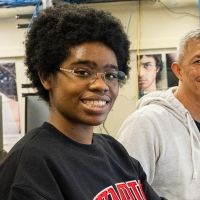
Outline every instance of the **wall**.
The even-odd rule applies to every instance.
[[[97,130],[105,132],[108,131],[111,135],[115,136],[121,124],[128,114],[134,111],[136,100],[137,102],[137,78],[136,59],[135,54],[140,51],[147,53],[154,52],[154,53],[173,52],[176,48],[179,38],[188,31],[199,26],[198,7],[196,0],[175,0],[149,1],[145,0],[140,2],[135,2],[119,3],[116,7],[111,4],[102,4],[104,9],[112,12],[117,17],[121,19],[131,41],[131,77],[127,84],[121,89],[120,93],[113,109],[105,123],[106,130],[102,126]],[[101,7],[98,5],[93,5],[97,8]]]
[[[24,104],[24,98],[22,98],[22,93],[27,92],[27,90],[21,88],[22,83],[28,83],[28,80],[25,74],[24,59],[24,43],[25,37],[27,30],[25,29],[17,29],[16,27],[18,23],[27,23],[31,20],[18,20],[15,18],[16,14],[20,14],[33,13],[35,8],[30,6],[31,7],[9,8],[0,8],[0,61],[1,63],[8,62],[15,62],[16,70],[16,78],[18,95],[18,99],[20,106],[20,119],[21,133],[23,134],[9,135],[4,135],[4,148],[5,150],[9,150],[15,142],[19,140],[24,134],[24,123],[25,125],[24,112],[25,107]]]
[[[121,20],[128,35],[131,42],[131,60],[130,65],[131,67],[130,78],[125,86],[121,88],[118,98],[114,106],[105,123],[106,130],[103,126],[96,127],[95,131],[106,133],[107,130],[111,135],[115,136],[119,127],[128,114],[134,110],[137,99],[137,83],[136,52],[166,52],[174,51],[178,40],[184,33],[191,29],[199,26],[198,9],[197,2],[194,0],[179,0],[170,1],[172,0],[152,1],[144,0],[139,3],[140,1],[107,3],[89,4],[87,5],[99,9],[104,9],[110,11]],[[15,18],[15,14],[19,14],[25,12],[29,12],[32,7],[24,10],[16,9],[6,10],[0,8],[0,62],[9,61],[16,61],[17,80],[19,96],[19,100],[21,107],[20,111],[21,119],[22,134],[16,137],[8,136],[4,138],[5,145],[5,149],[9,149],[24,133],[24,100],[21,95],[25,91],[21,87],[21,83],[28,83],[28,80],[25,75],[25,68],[23,63],[24,49],[23,43],[25,39],[26,29],[17,29],[15,25],[19,22]],[[8,12],[9,10],[9,14],[5,14]]]

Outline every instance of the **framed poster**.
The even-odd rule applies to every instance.
[[[171,87],[178,85],[178,80],[174,74],[171,69],[171,64],[176,61],[176,57],[177,55],[175,51],[173,52],[168,53],[162,52],[155,53],[152,51],[153,53],[149,52],[138,55],[136,61],[137,59],[138,83],[139,98],[143,96],[144,95],[157,90],[165,90]]]
[[[167,75],[167,79],[168,87],[170,87],[177,86],[178,84],[178,79],[174,74],[171,69],[171,67],[172,63],[176,61],[177,59],[176,60],[177,54],[175,53],[166,53],[166,61]]]
[[[3,134],[19,134],[20,132],[20,123],[19,106],[17,94],[16,79],[16,73],[15,64],[16,63],[13,62],[9,63],[0,63],[0,94],[2,97],[2,112],[3,130]]]
[[[139,97],[140,97],[151,92],[155,91],[159,89],[164,89],[166,88],[166,84],[162,85],[159,85],[159,83],[162,79],[163,78],[162,71],[163,73],[164,64],[162,58],[162,54],[151,54],[147,53],[149,54],[144,54],[137,56],[138,77],[138,83],[139,93]]]

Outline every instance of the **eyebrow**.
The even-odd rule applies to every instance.
[[[92,68],[97,67],[97,65],[94,61],[86,60],[80,60],[76,61],[70,64],[73,65],[79,65],[77,64],[91,66]],[[113,64],[107,64],[102,67],[107,68],[112,68],[117,70],[118,68],[118,66]]]
[[[190,59],[192,60],[196,59],[200,59],[200,55],[198,54],[199,55],[195,55]]]
[[[140,62],[140,64],[155,64],[150,61],[146,62]]]

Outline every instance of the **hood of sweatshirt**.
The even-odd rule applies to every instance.
[[[160,105],[160,106],[164,107],[172,114],[186,126],[186,128],[188,128],[188,124],[187,117],[186,117],[189,112],[188,111],[184,106],[173,94],[177,87],[173,87],[165,91],[158,91],[152,92],[147,95],[143,96],[137,103],[136,108],[138,109],[147,105],[152,104]]]
[[[179,100],[173,94],[177,87],[173,87],[165,91],[156,91],[144,96],[137,102],[136,109],[152,104],[154,104],[162,106],[182,123],[188,131],[188,133],[190,136],[192,164],[193,164],[193,179],[197,178],[198,170],[196,160],[199,160],[199,157],[196,150],[197,147],[200,151],[200,137],[198,136],[199,132],[198,128],[196,126],[194,121],[191,116],[189,112]]]

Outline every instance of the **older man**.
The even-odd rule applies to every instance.
[[[128,117],[120,129],[119,134],[119,141],[126,147],[130,154],[139,160],[147,174],[148,180],[157,193],[171,200],[200,200],[200,141],[200,56],[200,28],[190,32],[184,36],[180,43],[178,51],[178,61],[172,64],[172,69],[179,81],[178,87],[174,87],[162,92],[154,92],[143,97],[138,103],[138,109]]]

